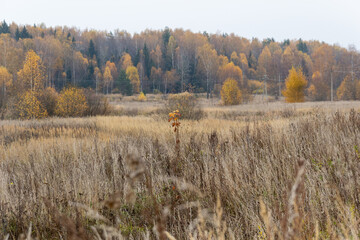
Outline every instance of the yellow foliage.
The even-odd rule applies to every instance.
[[[1,66],[0,67],[0,88],[5,87],[10,87],[12,83],[12,76],[5,67]]]
[[[138,72],[137,68],[133,66],[129,66],[128,68],[127,66],[126,73],[127,77],[129,78],[133,88],[133,92],[135,93],[139,93],[140,89],[140,81]]]
[[[271,66],[272,58],[271,53],[268,47],[266,46],[265,46],[260,55],[258,61],[258,72],[261,76],[262,75],[269,73],[270,68]]]
[[[245,68],[248,66],[248,61],[246,55],[244,53],[240,53],[239,57],[241,62],[242,67]]]
[[[88,59],[84,57],[83,56],[81,52],[77,51],[76,53],[75,51],[74,60],[76,60],[77,63],[81,65],[87,66],[89,63]]]
[[[351,75],[347,75],[342,82],[337,90],[337,98],[340,100],[355,100],[356,91],[356,87],[355,82],[352,81]]]
[[[218,71],[218,75],[220,80],[220,83],[222,83],[229,78],[231,78],[235,80],[240,84],[242,84],[243,76],[242,71],[239,66],[235,66],[233,62],[231,62],[219,67]]]
[[[106,67],[104,73],[104,80],[106,83],[110,83],[113,79],[110,68],[108,67]]]
[[[287,78],[285,83],[286,87],[286,89],[282,91],[282,92],[285,97],[286,102],[292,103],[297,102],[304,102],[304,98],[305,94],[304,94],[306,86],[307,86],[307,81],[301,69],[296,69],[293,67],[289,70],[289,74]]]
[[[219,66],[223,66],[229,63],[229,61],[227,57],[223,55],[220,55],[218,58]]]
[[[48,115],[46,110],[39,100],[36,98],[37,93],[31,90],[27,90],[20,98],[20,100],[17,105],[17,109],[19,113],[19,117],[22,119],[38,119],[46,117]]]
[[[234,79],[230,78],[228,78],[224,83],[221,90],[221,98],[224,105],[236,105],[240,103],[241,103],[241,92],[238,86],[238,82]]]
[[[248,83],[248,87],[251,93],[255,94],[258,93],[262,93],[263,89],[263,83],[257,80],[248,80],[247,85]]]
[[[107,61],[106,63],[106,67],[110,67],[109,68],[111,72],[112,77],[115,78],[117,77],[117,70],[116,66],[114,62]]]
[[[191,119],[198,120],[202,117],[202,113],[201,109],[198,104],[198,101],[194,94],[190,93],[186,91],[186,92],[181,93],[177,94],[169,94],[168,96],[168,100],[166,104],[166,108],[169,112],[174,110],[175,109],[179,110],[183,119]]]
[[[49,116],[50,116],[54,115],[57,102],[58,95],[59,95],[54,88],[50,87],[48,87],[40,94],[39,94],[38,98],[41,103],[45,108]]]
[[[113,81],[113,76],[112,76],[110,68],[107,66],[106,65],[105,70],[103,75],[104,85],[105,86],[107,90],[107,94],[108,92],[109,87]]]
[[[314,84],[311,84],[307,90],[307,92],[308,96],[312,99],[310,100],[315,100],[316,98],[317,93],[316,88]]]
[[[312,78],[312,84],[311,89],[308,89],[308,94],[311,99],[317,101],[322,101],[327,100],[330,96],[330,87],[329,85],[322,76],[322,74],[318,71],[317,71],[313,73]]]
[[[141,92],[138,97],[137,100],[140,101],[146,101],[147,99],[144,93],[142,92]]]
[[[77,117],[82,116],[87,109],[88,108],[86,99],[83,90],[72,87],[68,87],[70,88],[63,89],[60,94],[57,101],[55,112],[57,115],[65,117]]]
[[[44,85],[45,74],[44,69],[41,58],[32,50],[28,50],[23,68],[18,73],[18,85],[22,89],[29,90],[29,89],[36,92],[43,89]]]
[[[127,53],[126,53],[122,56],[121,61],[121,66],[123,70],[127,70],[127,68],[133,66],[132,59],[131,61],[131,56]]]
[[[240,64],[240,59],[236,52],[234,51],[233,51],[230,57],[230,59],[233,63],[234,62],[235,65],[239,66]]]
[[[218,59],[216,50],[213,47],[213,46],[207,43],[197,49],[197,54],[200,60],[200,65],[207,76],[208,79],[213,71],[215,74],[218,67]]]

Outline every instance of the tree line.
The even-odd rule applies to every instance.
[[[1,93],[3,98],[6,86],[5,79],[5,71],[11,76],[12,83],[16,85],[19,80],[19,72],[23,67],[27,52],[32,49],[41,59],[44,67],[44,86],[53,88],[59,91],[69,84],[84,88],[92,88],[97,93],[120,93],[127,95],[141,93],[177,93],[186,91],[206,93],[208,97],[219,95],[224,82],[230,78],[237,82],[244,98],[249,94],[265,92],[270,95],[281,96],[289,70],[293,67],[301,70],[306,80],[305,93],[308,99],[317,101],[331,100],[332,91],[335,99],[357,99],[356,91],[360,74],[360,53],[353,47],[346,48],[317,41],[289,40],[278,42],[271,38],[260,40],[256,38],[248,39],[232,34],[219,34],[197,33],[181,29],[146,30],[140,33],[131,34],[125,31],[117,30],[112,32],[96,30],[81,30],[71,27],[47,27],[43,24],[35,25],[19,25],[15,23],[7,24],[4,20],[0,26],[0,65],[3,73],[0,77],[3,91]]]

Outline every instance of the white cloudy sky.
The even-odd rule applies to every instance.
[[[233,33],[249,38],[256,37],[261,39],[271,37],[278,41],[288,38],[302,38],[308,40],[321,40],[332,44],[337,43],[345,47],[352,43],[360,50],[360,0],[224,0],[129,0],[125,1],[119,0],[0,0],[0,19],[21,24],[44,23],[48,26],[64,25],[104,30],[124,29],[132,33],[141,31],[147,28],[152,29],[161,29],[165,27],[190,29],[194,31],[206,31],[210,33],[222,32]]]

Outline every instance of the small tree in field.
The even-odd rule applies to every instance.
[[[147,99],[144,93],[142,92],[141,92],[138,97],[137,100],[143,102],[147,100]]]
[[[221,90],[221,98],[224,105],[236,105],[240,103],[241,103],[241,92],[238,86],[238,82],[234,79],[230,78],[228,78],[224,83]]]
[[[37,100],[36,93],[32,90],[27,90],[20,98],[20,100],[17,106],[17,109],[19,113],[19,117],[22,119],[38,119],[46,117],[48,114],[45,108],[38,99]]]
[[[287,78],[285,83],[286,87],[286,89],[282,91],[282,92],[285,97],[286,102],[292,103],[297,102],[304,102],[305,93],[305,89],[307,85],[307,81],[301,69],[296,69],[292,67]]]
[[[87,109],[88,108],[85,96],[82,90],[72,87],[68,87],[70,88],[63,89],[60,94],[57,101],[55,112],[58,115],[64,117],[77,117],[82,116]]]

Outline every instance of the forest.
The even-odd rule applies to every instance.
[[[360,75],[360,54],[353,45],[347,49],[338,45],[331,45],[318,41],[305,41],[301,39],[287,39],[279,42],[271,38],[260,40],[256,38],[248,39],[233,34],[219,33],[215,34],[197,33],[181,29],[144,30],[140,33],[131,34],[125,31],[117,30],[110,32],[98,30],[82,30],[72,27],[47,27],[43,24],[37,25],[19,25],[15,23],[8,24],[4,19],[0,27],[0,79],[3,86],[2,99],[5,93],[6,78],[15,85],[19,79],[19,72],[23,67],[28,50],[33,50],[42,60],[44,77],[44,86],[54,88],[58,91],[69,85],[84,88],[90,88],[99,93],[120,93],[126,95],[141,93],[177,93],[184,92],[207,93],[207,97],[219,95],[221,87],[225,80],[230,77],[237,81],[242,92],[250,94],[260,94],[264,93],[278,97],[285,85],[285,81],[292,67],[300,68],[307,80],[306,93],[307,100],[314,101],[339,100],[352,100],[360,98],[360,85],[358,80]]]

